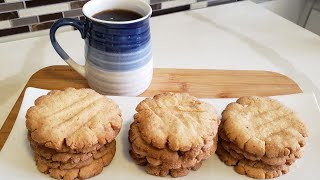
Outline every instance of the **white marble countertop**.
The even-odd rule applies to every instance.
[[[151,18],[151,28],[154,58],[154,67],[217,69],[254,70],[266,70],[278,72],[288,76],[298,83],[305,92],[313,92],[320,97],[320,52],[320,37],[249,1],[240,2],[191,11],[172,14]],[[2,125],[30,76],[41,68],[53,65],[65,64],[56,53],[52,47],[48,35],[0,44],[0,52],[1,56],[0,65],[0,126]],[[59,33],[58,38],[59,42],[71,56],[80,63],[84,64],[83,47],[84,43],[77,31]]]

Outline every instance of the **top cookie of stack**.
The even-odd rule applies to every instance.
[[[30,143],[35,153],[35,157],[39,170],[46,173],[50,173],[52,177],[60,178],[64,176],[67,169],[71,174],[74,167],[82,168],[86,166],[97,169],[97,164],[104,165],[99,167],[100,170],[111,161],[115,152],[115,144],[114,140],[121,129],[122,124],[121,113],[118,105],[108,98],[90,89],[79,89],[69,88],[63,91],[55,90],[50,92],[46,95],[40,97],[35,101],[35,105],[28,110],[26,116],[26,124],[28,131]],[[52,159],[52,157],[63,157],[86,157],[84,162],[83,158],[74,162],[63,162],[60,160]],[[88,153],[92,156],[90,164],[88,160]],[[85,176],[86,177],[98,174],[98,171],[93,174]],[[82,178],[84,178],[75,174],[74,177]],[[71,167],[69,168],[62,168],[63,167]]]
[[[121,128],[121,113],[119,107],[112,100],[89,89],[83,89],[79,90],[70,88],[63,91],[51,91],[47,95],[39,97],[35,102],[35,106],[31,107],[28,111],[26,117],[26,125],[31,135],[32,140],[47,147],[61,152],[66,151],[73,151],[80,152],[99,144],[103,145],[114,140]]]
[[[254,96],[252,97],[243,97],[238,99],[237,102],[229,104],[223,112],[221,122],[219,129],[219,145],[217,153],[222,160],[228,165],[233,165],[238,173],[247,175],[254,178],[273,178],[289,172],[289,166],[298,158],[302,156],[307,135],[307,131],[305,125],[293,111],[280,103],[279,101],[266,97],[260,97]]]
[[[214,108],[210,105],[200,101],[196,98],[187,94],[164,93],[157,95],[152,98],[147,98],[140,103],[136,109],[137,113],[134,117],[134,121],[131,125],[129,133],[129,139],[131,146],[130,154],[137,163],[141,165],[147,165],[147,173],[160,176],[165,176],[169,174],[174,177],[187,175],[190,169],[196,170],[201,166],[201,162],[211,156],[215,152],[217,145],[217,131],[219,123],[218,117]]]

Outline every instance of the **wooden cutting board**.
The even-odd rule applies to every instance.
[[[149,88],[140,96],[151,96],[163,92],[187,92],[199,98],[222,98],[239,97],[249,95],[269,96],[276,95],[280,95],[300,93],[302,92],[298,85],[291,79],[283,75],[274,72],[262,71],[219,70],[180,69],[154,69],[154,75],[153,80]],[[34,87],[52,90],[53,89],[63,89],[67,87],[81,88],[88,87],[86,80],[68,66],[52,66],[42,69],[37,72],[30,78],[11,111],[0,131],[0,150],[1,150],[14,124],[19,111],[26,87]]]

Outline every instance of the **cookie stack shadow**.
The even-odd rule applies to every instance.
[[[84,179],[95,176],[102,172],[103,168],[111,163],[116,151],[116,143],[115,139],[121,128],[122,124],[121,113],[119,107],[110,99],[97,93],[90,89],[77,89],[70,88],[63,91],[52,91],[36,100],[35,105],[28,110],[26,117],[26,124],[28,131],[28,138],[38,170],[43,173],[48,174],[52,177],[58,179]]]
[[[277,101],[266,97],[242,97],[234,103],[229,104],[223,112],[220,126],[219,127],[219,139],[217,153],[219,157],[226,165],[233,166],[236,172],[240,174],[259,179],[266,179],[278,177],[289,172],[289,168],[296,160],[302,156],[307,135],[307,131],[304,124],[292,110],[286,107]]]
[[[129,131],[130,155],[138,165],[146,166],[146,172],[150,174],[163,177],[169,175],[176,177],[186,176],[190,170],[198,170],[201,166],[202,162],[215,153],[217,146],[217,133],[219,122],[217,114],[214,108],[210,105],[200,101],[194,97],[187,94],[164,93],[157,95],[152,98],[147,98],[140,103],[136,109],[137,112],[134,117],[134,121],[131,125]]]

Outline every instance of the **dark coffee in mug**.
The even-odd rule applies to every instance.
[[[143,17],[142,15],[136,12],[128,10],[122,9],[113,9],[109,10],[106,10],[98,13],[92,16],[94,17],[94,18],[106,21],[129,21],[138,19]]]

